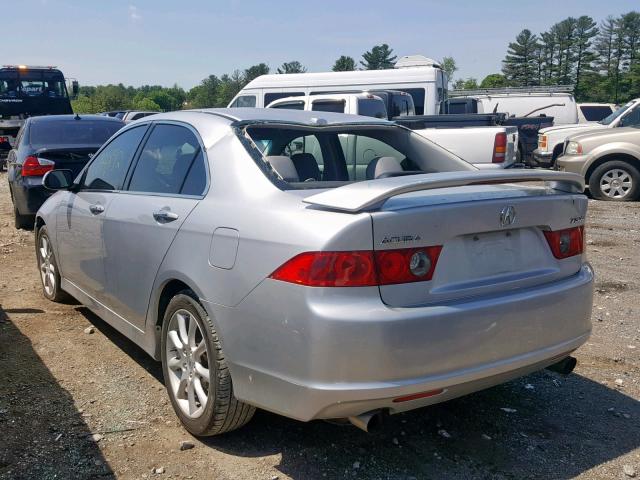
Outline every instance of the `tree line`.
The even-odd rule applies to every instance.
[[[210,75],[188,91],[176,85],[169,88],[157,85],[153,86],[147,85],[140,87],[125,86],[121,84],[116,85],[80,86],[78,97],[71,102],[75,113],[95,113],[108,111],[123,110],[168,111],[188,108],[225,107],[245,85],[258,76],[270,73],[272,69],[265,63],[261,63],[242,70],[236,69],[230,74],[224,74],[220,76]],[[369,70],[392,68],[397,58],[387,44],[375,46],[363,54],[359,66],[353,57],[342,55],[335,62],[332,71],[351,71],[360,68]],[[276,67],[275,74],[305,73],[307,69],[300,61],[294,60]]]
[[[598,23],[590,16],[569,17],[551,26],[547,31],[536,34],[528,29],[522,30],[508,46],[501,73],[495,73],[487,76],[479,84],[476,78],[457,79],[453,88],[485,88],[511,86],[573,85],[575,97],[581,101],[591,101],[620,103],[640,96],[640,12],[632,11],[616,17],[610,16]]]

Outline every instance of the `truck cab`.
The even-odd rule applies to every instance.
[[[69,114],[73,113],[64,75],[56,67],[46,66],[6,65],[0,69],[0,170],[4,169],[8,153],[15,144],[16,136],[25,119],[32,116]],[[73,82],[73,93],[77,94],[77,82]]]

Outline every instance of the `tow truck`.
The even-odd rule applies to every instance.
[[[53,66],[4,65],[0,70],[0,171],[4,170],[8,154],[15,143],[18,133],[26,118],[31,116],[69,114],[73,113],[67,86],[67,81],[62,72]],[[77,95],[79,86],[77,80],[70,79],[70,83],[73,97]]]

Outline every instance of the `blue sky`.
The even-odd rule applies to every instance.
[[[3,39],[2,64],[42,64],[59,66],[68,77],[75,77],[84,85],[115,83],[138,86],[144,84],[179,85],[189,89],[209,74],[221,74],[265,61],[273,70],[284,61],[299,60],[311,71],[328,71],[337,57],[344,54],[361,60],[361,54],[376,44],[388,43],[398,55],[421,54],[437,59],[452,55],[460,68],[453,78],[473,76],[481,79],[487,74],[499,71],[508,44],[523,27],[538,33],[568,16],[590,15],[598,22],[608,15],[616,15],[640,8],[638,0],[527,0],[442,1],[420,0],[389,1],[287,0],[256,1],[252,0],[126,0],[21,0],[3,8]]]

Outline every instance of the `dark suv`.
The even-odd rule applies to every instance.
[[[31,228],[37,211],[51,193],[42,186],[42,178],[46,172],[54,169],[70,169],[76,176],[99,147],[125,124],[121,120],[104,116],[90,115],[83,116],[73,115],[54,115],[28,118],[18,133],[14,149],[10,151],[7,161],[8,165],[8,178],[11,196],[13,202],[16,228]]]

